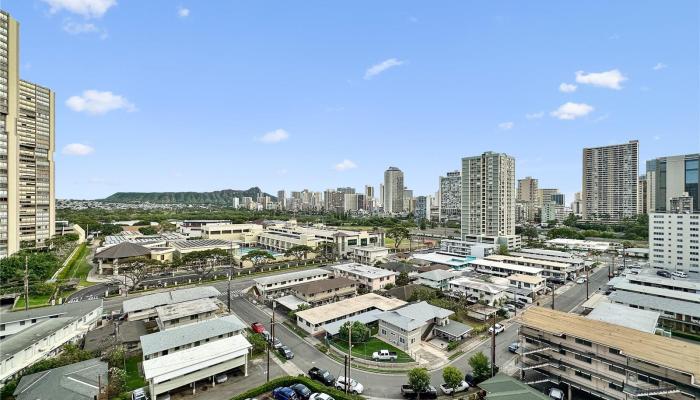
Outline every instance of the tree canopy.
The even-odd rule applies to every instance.
[[[408,383],[414,391],[418,393],[425,392],[428,388],[430,384],[430,375],[426,368],[412,368],[408,373]]]

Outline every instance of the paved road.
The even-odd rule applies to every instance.
[[[314,366],[328,370],[335,376],[343,375],[344,371],[343,365],[329,358],[281,324],[276,324],[276,336],[294,351],[295,357],[292,362],[302,370],[307,371]],[[359,370],[353,370],[351,376],[365,386],[365,395],[380,398],[401,398],[400,385],[405,384],[407,380],[405,373],[393,374],[385,374],[375,373]],[[248,323],[261,322],[269,329],[270,325],[269,321],[270,317],[259,308],[243,298],[234,298],[232,304],[233,312]],[[497,336],[496,341],[497,352],[496,356],[497,364],[501,365],[511,359],[513,355],[507,351],[507,346],[517,340],[517,326],[510,326],[505,332]],[[465,373],[471,370],[466,362],[472,354],[481,351],[488,355],[490,354],[490,340],[475,348],[475,349],[450,363]],[[443,383],[441,370],[431,372],[432,384],[436,386]]]

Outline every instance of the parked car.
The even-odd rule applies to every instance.
[[[588,280],[584,277],[580,277],[576,279],[576,283],[578,284],[582,284],[586,282]]]
[[[443,384],[439,386],[442,393],[446,395],[451,395],[451,394],[460,392],[468,390],[469,386],[469,384],[464,380],[460,382],[460,383],[457,387],[453,389]]]
[[[497,335],[500,333],[504,332],[504,326],[500,324],[496,324],[492,326],[488,329],[489,334],[493,334],[495,331],[495,335]]]
[[[226,382],[228,378],[228,377],[226,373],[222,373],[215,376],[215,381],[217,384],[221,384]]]
[[[283,357],[288,360],[290,360],[294,358],[294,354],[289,347],[283,345],[277,349],[278,353]]]
[[[508,347],[508,351],[512,353],[516,353],[520,346],[518,342],[512,342]]]
[[[557,388],[550,388],[548,391],[548,396],[550,399],[559,400],[564,400],[565,398],[564,392],[561,389]]]
[[[383,349],[377,352],[373,352],[372,357],[373,360],[378,361],[393,361],[397,360],[397,353],[384,349]]]
[[[312,367],[308,372],[309,377],[326,385],[327,386],[332,386],[336,378],[326,370],[319,369],[318,367]]]
[[[362,394],[364,389],[363,385],[351,378],[350,377],[348,391],[354,394]],[[335,387],[340,390],[344,391],[346,386],[346,377],[340,375],[335,382]]]
[[[266,331],[265,327],[259,322],[255,322],[251,324],[251,330],[256,333],[261,334]]]
[[[304,400],[308,400],[309,398],[312,394],[311,390],[306,386],[304,384],[298,383],[290,386],[289,388],[293,390],[296,394],[299,399]]]
[[[335,400],[334,398],[329,395],[325,393],[315,393],[310,396],[309,400]]]
[[[295,391],[288,387],[279,387],[274,389],[272,393],[275,400],[298,400]]]
[[[672,274],[668,271],[664,270],[660,270],[656,272],[657,275],[666,278],[671,278],[672,276]]]
[[[145,392],[143,388],[141,388],[134,390],[132,393],[132,400],[149,400],[149,399]]]
[[[516,306],[513,304],[506,304],[503,308],[507,311],[511,312],[515,312],[516,310]]]
[[[687,278],[688,276],[688,274],[684,272],[680,271],[675,271],[672,273],[673,277],[682,278]]]
[[[517,302],[516,300],[515,306],[518,308],[524,308],[527,304],[528,303],[519,300]]]
[[[438,394],[436,389],[432,386],[428,386],[428,388],[423,392],[418,393],[409,385],[406,384],[401,386],[401,392],[403,397],[409,399],[414,399],[420,396],[420,399],[436,399]]]
[[[272,337],[270,337],[270,339],[268,341],[270,344],[274,349],[278,349],[283,346],[282,342],[277,338],[272,339]]]
[[[472,374],[467,373],[466,375],[465,373],[464,381],[465,381],[471,386],[475,386],[475,380]]]

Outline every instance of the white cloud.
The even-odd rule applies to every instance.
[[[273,143],[277,143],[289,139],[289,133],[283,129],[277,129],[266,133],[259,138],[259,141],[270,144]]]
[[[613,68],[613,70],[597,73],[589,73],[587,74],[583,71],[576,71],[576,82],[579,83],[619,90],[623,88],[619,84],[629,79],[623,75],[619,70]]]
[[[50,13],[56,13],[62,10],[81,15],[86,18],[100,18],[112,7],[116,5],[116,0],[42,0],[50,6]]]
[[[357,168],[357,165],[352,161],[348,159],[344,159],[343,161],[335,165],[334,168],[337,171],[344,171]]]
[[[656,71],[664,69],[668,67],[666,64],[659,62],[653,67],[651,68]]]
[[[90,146],[83,144],[77,143],[73,143],[65,146],[62,150],[62,154],[66,155],[77,156],[85,156],[90,154],[94,152],[94,148]]]
[[[365,81],[371,79],[387,70],[404,64],[404,61],[397,60],[396,58],[390,58],[372,66],[366,70],[364,77]]]
[[[544,116],[544,112],[543,111],[539,111],[541,112],[529,113],[525,115],[526,119],[531,119],[529,120],[536,119],[540,119]]]
[[[189,16],[190,14],[190,10],[187,8],[180,6],[177,11],[179,17],[184,18]]]
[[[509,130],[513,128],[514,127],[514,123],[509,121],[510,122],[503,122],[498,124],[498,128],[504,130]]]
[[[78,112],[86,112],[95,115],[104,114],[110,111],[121,109],[131,112],[136,110],[135,106],[131,103],[123,96],[114,94],[109,91],[85,90],[81,96],[72,96],[66,101],[66,105],[71,109]]]
[[[63,30],[71,34],[75,34],[90,33],[98,32],[99,30],[95,24],[91,23],[80,23],[69,20],[66,20],[62,26]]]
[[[563,92],[564,93],[568,93],[575,92],[577,88],[577,85],[573,84],[565,83],[561,83],[559,86],[559,91]]]
[[[572,120],[586,115],[593,111],[594,107],[584,103],[579,103],[567,102],[559,107],[558,109],[549,113],[553,116],[561,120]]]

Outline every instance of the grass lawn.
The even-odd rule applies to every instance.
[[[65,279],[78,278],[82,281],[86,280],[87,275],[90,270],[90,265],[87,263],[86,258],[89,252],[88,246],[84,243],[82,243],[76,253],[69,261],[64,269],[59,275],[59,279]]]
[[[51,295],[41,295],[43,296],[30,295],[29,300],[29,307],[32,308],[44,306],[48,305]],[[23,310],[25,303],[24,296],[22,296],[17,302],[14,308],[16,310]]]
[[[396,362],[409,362],[414,361],[410,356],[401,350],[379,339],[372,337],[368,342],[360,344],[354,344],[353,346],[352,355],[356,357],[367,359],[371,359],[372,353],[381,350],[388,350],[391,352],[396,352],[398,357]],[[336,339],[332,341],[333,345],[343,351],[347,353],[348,343],[345,341]]]
[[[146,386],[146,382],[143,377],[139,374],[138,365],[142,358],[138,356],[133,357],[127,358],[126,363],[126,380],[125,384],[127,391],[130,391]]]

